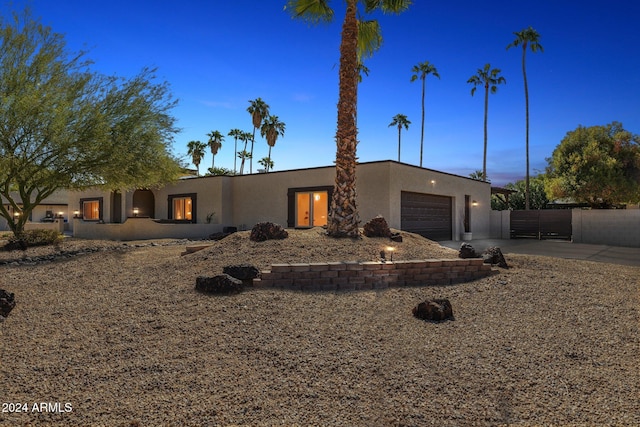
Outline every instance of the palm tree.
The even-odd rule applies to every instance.
[[[244,142],[244,146],[243,150],[236,153],[241,160],[240,172],[241,176],[243,173],[245,161],[247,158],[251,159],[253,153],[247,152],[247,145],[248,141],[252,141],[253,146],[253,137],[252,133],[248,132],[240,132],[238,139]]]
[[[267,117],[269,113],[269,105],[264,102],[261,98],[258,98],[254,100],[249,100],[250,105],[247,109],[252,118],[253,129],[253,133],[251,141],[251,148],[250,152],[253,157],[253,152],[255,136],[255,131],[260,128],[262,123],[263,119]],[[252,157],[250,157],[250,173],[252,173]]]
[[[467,82],[474,85],[471,91],[471,95],[473,96],[476,90],[477,86],[483,86],[485,90],[484,117],[484,153],[483,158],[482,181],[486,181],[487,137],[487,129],[488,107],[489,92],[494,95],[497,91],[497,85],[506,83],[505,78],[499,75],[502,70],[495,68],[491,70],[491,66],[488,62],[482,69],[478,69],[476,74],[469,78]]]
[[[346,10],[342,28],[340,50],[338,111],[336,141],[336,172],[335,187],[332,197],[327,227],[327,234],[334,237],[359,237],[359,216],[356,204],[356,168],[357,128],[356,124],[357,106],[357,90],[359,75],[358,71],[362,56],[371,56],[380,46],[382,40],[377,21],[358,21],[358,4],[364,5],[364,13],[370,13],[376,11],[399,13],[407,9],[412,0],[346,0]],[[314,23],[323,21],[328,23],[333,20],[334,12],[329,5],[331,0],[288,0],[286,7],[294,18],[299,18]]]
[[[237,153],[237,143],[238,139],[242,133],[243,132],[239,129],[236,128],[229,131],[228,136],[230,136],[234,137],[234,153]],[[236,165],[236,161],[237,157],[235,155],[234,157],[234,172],[235,174],[237,170]]]
[[[420,167],[422,167],[423,153],[424,134],[425,116],[425,99],[426,79],[427,75],[431,74],[439,79],[440,77],[437,70],[434,65],[429,63],[429,61],[425,61],[414,66],[411,71],[414,73],[411,77],[411,82],[415,82],[418,78],[422,80],[422,119],[421,134],[420,157]]]
[[[265,171],[267,172],[273,168],[274,164],[274,162],[269,158],[271,157],[264,157],[258,161],[258,163],[265,167]]]
[[[199,141],[190,141],[187,145],[188,150],[187,154],[192,157],[192,163],[196,166],[197,170],[197,174],[199,177],[199,166],[203,157],[204,157],[207,145]]]
[[[263,121],[261,128],[261,136],[265,138],[269,146],[268,155],[267,159],[268,159],[270,163],[271,158],[271,149],[275,144],[279,135],[284,137],[285,129],[285,123],[279,121],[278,116],[270,115]],[[268,163],[265,167],[267,172],[271,169],[269,168]]]
[[[393,126],[397,126],[398,130],[398,162],[400,162],[401,144],[401,131],[403,126],[407,131],[411,123],[408,119],[406,115],[400,114],[396,114],[392,119],[394,120],[387,126],[389,127]]]
[[[206,135],[209,137],[208,144],[212,154],[212,168],[215,168],[215,156],[220,148],[222,147],[222,142],[224,139],[224,137],[219,131],[215,130]]]
[[[517,38],[507,46],[507,50],[512,47],[516,47],[522,44],[522,66],[524,83],[526,114],[526,168],[525,191],[525,209],[529,211],[530,205],[530,184],[529,165],[529,107],[528,88],[526,70],[526,55],[527,47],[530,46],[532,52],[543,52],[543,48],[539,42],[540,35],[531,26],[518,32],[513,33]]]

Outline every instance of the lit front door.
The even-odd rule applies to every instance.
[[[328,205],[328,194],[325,190],[320,192],[300,192],[296,193],[296,227],[310,227],[323,226],[327,225]]]

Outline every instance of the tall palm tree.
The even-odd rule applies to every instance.
[[[269,146],[268,155],[267,159],[270,161],[265,165],[267,173],[270,169],[269,165],[272,164],[271,159],[271,149],[275,144],[277,140],[278,136],[284,136],[285,130],[285,123],[281,122],[277,116],[273,115],[269,115],[263,122],[261,129],[261,136],[265,138]]]
[[[407,131],[411,123],[408,119],[406,115],[400,114],[396,114],[392,119],[393,121],[387,126],[389,127],[393,126],[397,126],[398,130],[398,162],[400,162],[401,146],[401,131],[404,126]]]
[[[420,167],[422,167],[423,161],[424,128],[425,122],[425,99],[426,79],[427,75],[431,74],[439,79],[440,77],[438,72],[434,65],[429,63],[429,61],[425,61],[417,64],[411,69],[412,73],[415,73],[411,77],[411,82],[415,81],[419,78],[422,82],[422,118],[421,133],[420,156]]]
[[[215,156],[220,148],[222,147],[222,143],[224,139],[224,137],[219,131],[215,130],[206,135],[209,137],[208,144],[212,154],[212,168],[215,168]]]
[[[234,137],[234,153],[237,153],[237,143],[238,139],[242,133],[243,132],[239,129],[235,128],[228,133],[228,136],[230,136]],[[238,156],[234,155],[234,175],[237,171],[236,164],[237,157]]]
[[[484,153],[483,158],[482,181],[486,181],[487,174],[486,173],[487,145],[487,127],[489,91],[492,95],[496,93],[498,88],[497,85],[506,83],[505,78],[499,75],[502,70],[495,68],[491,70],[491,66],[488,62],[482,69],[478,69],[476,74],[470,77],[467,82],[474,85],[470,92],[473,97],[478,85],[484,87],[485,91],[484,114]]]
[[[264,118],[268,116],[270,107],[260,97],[254,100],[249,100],[250,105],[247,109],[252,118],[253,129],[253,133],[251,141],[251,148],[250,152],[251,154],[250,161],[250,173],[252,173],[252,159],[254,146],[255,134],[256,129],[259,129]]]
[[[400,13],[409,7],[411,0],[346,0],[346,11],[342,26],[340,50],[338,110],[336,141],[336,172],[335,187],[332,197],[327,227],[327,234],[336,237],[359,237],[359,216],[356,204],[356,168],[357,128],[356,124],[357,104],[358,67],[362,56],[370,56],[379,48],[382,40],[377,21],[358,21],[358,4],[363,5],[365,14],[379,10],[383,12]],[[332,22],[335,13],[330,6],[330,0],[289,0],[286,7],[294,18],[300,18],[309,22]]]
[[[199,166],[205,154],[205,150],[207,145],[199,141],[190,141],[187,145],[188,150],[187,154],[192,157],[192,163],[196,166],[197,170],[197,174],[199,177]]]
[[[238,138],[244,143],[244,147],[242,151],[236,153],[241,160],[240,172],[241,176],[243,173],[245,161],[248,157],[250,160],[253,154],[247,151],[247,145],[248,141],[252,141],[253,146],[253,137],[252,133],[248,132],[241,132]]]
[[[543,52],[543,47],[540,45],[539,40],[540,36],[538,32],[531,27],[529,27],[518,32],[513,33],[517,38],[507,46],[507,50],[512,47],[522,46],[522,67],[524,82],[526,113],[526,168],[525,191],[525,209],[529,211],[530,205],[530,186],[529,163],[529,105],[528,88],[526,70],[526,55],[527,47],[529,46],[532,52]]]

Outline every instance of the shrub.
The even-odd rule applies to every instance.
[[[33,230],[27,230],[11,236],[7,239],[8,241],[4,248],[7,250],[14,250],[19,249],[24,250],[30,247],[39,246],[43,246],[60,243],[62,240],[62,236],[58,231],[52,230],[37,229]]]

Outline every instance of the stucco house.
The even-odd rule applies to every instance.
[[[62,232],[70,227],[69,221],[68,198],[68,192],[65,190],[60,190],[55,192],[38,204],[32,211],[25,226],[25,229],[42,228],[54,229]],[[3,196],[0,200],[10,215],[21,215],[21,211],[16,211]],[[0,230],[10,230],[5,218],[0,217]],[[18,192],[12,192],[11,197],[14,201],[18,201],[19,206],[21,206],[21,200]]]
[[[155,238],[203,238],[231,227],[241,230],[249,229],[258,222],[270,221],[292,229],[326,225],[335,176],[335,167],[321,167],[244,175],[195,177],[183,179],[158,189],[137,190],[130,192],[109,192],[97,188],[69,193],[68,206],[74,217],[69,227],[77,237],[128,240]],[[359,163],[357,170],[358,207],[362,224],[378,215],[384,216],[390,227],[418,233],[434,240],[461,240],[465,232],[473,233],[473,238],[488,238],[490,234],[490,184],[460,176],[388,160]]]

